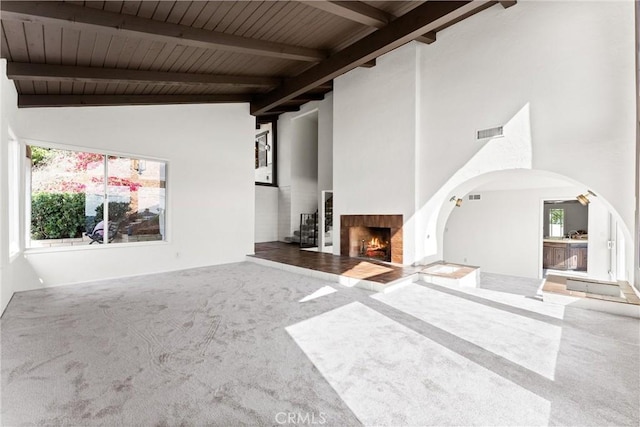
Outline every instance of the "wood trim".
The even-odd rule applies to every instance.
[[[47,81],[107,83],[141,84],[164,85],[191,85],[198,86],[214,84],[247,87],[274,87],[281,83],[280,79],[266,77],[199,74],[179,73],[151,71],[104,68],[25,63],[9,62],[7,66],[7,77],[14,80],[27,81]]]
[[[398,18],[385,27],[379,30],[338,52],[297,76],[286,81],[276,89],[262,96],[257,97],[251,107],[251,113],[258,115],[273,109],[285,101],[300,95],[317,86],[333,79],[414,39],[418,36],[433,30],[451,20],[486,5],[487,1],[427,1],[410,12]]]
[[[236,103],[249,102],[249,96],[231,94],[227,95],[224,94],[220,95],[18,95],[18,107],[22,108],[37,107],[69,107],[92,106],[138,105],[184,104],[209,103]]]
[[[53,23],[63,28],[86,29],[107,34],[151,39],[188,46],[212,49],[217,49],[249,54],[301,61],[316,62],[326,57],[326,53],[320,50],[260,40],[159,21],[60,2],[1,1],[2,20],[9,20],[33,23]]]

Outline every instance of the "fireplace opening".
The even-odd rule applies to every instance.
[[[349,256],[354,257],[358,257],[391,262],[391,228],[377,227],[356,226],[349,229]]]

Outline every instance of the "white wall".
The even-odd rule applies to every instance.
[[[329,93],[322,102],[320,100],[318,111],[318,164],[317,168],[318,176],[318,197],[321,197],[320,191],[333,190],[333,94]]]
[[[279,191],[277,187],[261,186],[255,186],[255,242],[269,242],[278,240],[278,201]]]
[[[605,2],[520,2],[508,10],[496,5],[438,34],[438,42],[428,46],[419,46],[421,85],[419,122],[421,137],[419,206],[428,206],[441,188],[451,189],[468,179],[494,170],[518,168],[552,171],[584,184],[583,193],[588,187],[611,203],[628,228],[632,229],[634,209],[634,121],[633,2],[629,1]],[[432,260],[440,257],[441,246],[427,243],[427,236],[436,232],[433,227],[420,230],[417,237],[419,259]],[[505,138],[491,141],[475,141],[476,130],[492,127],[505,124]],[[440,208],[434,207],[421,212],[420,224],[427,224]]]
[[[376,67],[368,69],[358,68],[334,80],[334,130],[333,143],[334,225],[338,231],[340,215],[357,214],[402,214],[405,222],[403,232],[405,262],[411,263],[413,259],[413,224],[411,219],[415,210],[415,183],[416,103],[417,83],[415,45],[411,44],[378,58]],[[334,234],[334,254],[340,254],[339,232]]]
[[[317,202],[318,184],[318,115],[316,111],[308,115],[296,118],[292,123],[294,133],[293,160],[291,167],[291,199],[292,231],[299,229],[300,214],[307,213],[314,213],[318,208]]]
[[[333,190],[333,94],[330,92],[320,104],[318,116],[318,187],[317,202],[319,211],[324,203],[322,191],[328,191]],[[324,221],[320,221],[321,232],[324,232]]]
[[[17,112],[17,95],[14,84],[6,78],[6,59],[0,59],[0,92],[1,96],[0,103],[0,205],[3,209],[0,209],[0,314],[4,311],[14,291],[14,285],[16,266],[21,260],[10,259],[9,246],[9,228],[8,205],[9,198],[8,179],[8,154],[9,128],[12,124]]]
[[[19,138],[163,159],[168,162],[167,204],[167,222],[168,242],[161,242],[95,246],[74,250],[61,248],[30,250],[26,252],[26,265],[39,281],[13,281],[14,291],[78,282],[242,261],[246,254],[253,253],[254,227],[254,122],[246,104],[217,105],[144,106],[22,109],[17,112],[14,128]]]
[[[481,266],[482,271],[486,272],[534,278],[540,278],[542,266],[543,204],[544,200],[568,199],[578,194],[579,187],[472,192],[481,195],[481,199],[472,201],[465,199],[461,207],[453,209],[446,225],[444,236],[444,259],[450,262]],[[609,251],[607,247],[609,222],[607,209],[600,201],[594,200],[589,206],[588,275],[595,279],[609,280]]]
[[[304,104],[298,112],[291,112],[280,115],[278,121],[278,178],[279,196],[278,241],[293,236],[294,231],[299,229],[300,213],[313,213],[319,209],[319,194],[322,186],[331,185],[332,181],[332,95],[328,94],[323,101],[315,101]]]
[[[633,262],[635,274],[635,279],[634,283],[637,290],[640,291],[640,95],[636,99],[636,177],[635,181],[636,187],[636,216],[635,231],[633,235],[634,241],[632,251],[634,260]],[[640,93],[640,4],[634,1],[635,5],[636,43],[636,93]]]
[[[521,169],[555,173],[581,185],[580,193],[590,189],[611,204],[628,231],[633,229],[634,207],[634,168],[635,130],[633,1],[607,2],[520,2],[507,10],[497,4],[439,33],[437,42],[430,45],[410,43],[378,59],[376,68],[352,70],[334,81],[334,180],[336,215],[348,213],[401,213],[405,215],[405,263],[429,263],[443,258],[443,232],[448,212],[445,208],[452,193],[471,180],[496,171]],[[476,141],[476,130],[504,125],[504,138]],[[372,168],[387,164],[383,179],[376,183],[366,178]]]

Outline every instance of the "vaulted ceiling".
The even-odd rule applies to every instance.
[[[312,1],[4,1],[0,3],[2,31],[1,56],[8,61],[7,74],[16,84],[19,107],[244,102],[250,102],[252,114],[265,118],[295,110],[308,101],[320,99],[331,90],[333,78],[357,67],[373,67],[377,57],[413,40],[429,44],[437,41],[437,32],[497,3],[510,7],[516,1]]]

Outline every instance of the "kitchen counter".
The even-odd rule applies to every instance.
[[[572,239],[566,238],[560,239],[548,238],[543,240],[543,269],[586,271],[588,259],[588,239]]]
[[[566,238],[558,239],[548,238],[543,239],[544,244],[545,243],[563,243],[567,244],[588,243],[588,239],[570,239]]]

